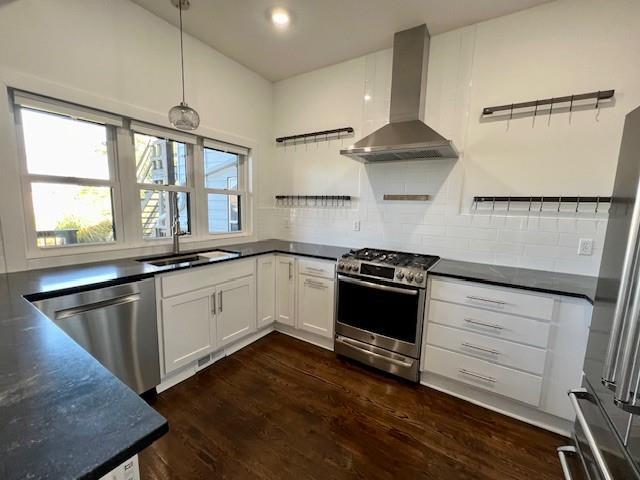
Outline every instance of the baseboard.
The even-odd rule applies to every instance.
[[[279,323],[275,323],[275,331],[285,334],[292,337],[331,351],[334,351],[334,342],[333,338],[328,338],[324,337]]]
[[[571,437],[572,422],[541,411],[518,402],[487,392],[480,391],[472,387],[429,372],[422,372],[420,381],[421,385],[431,388],[490,410],[529,424],[566,437]]]

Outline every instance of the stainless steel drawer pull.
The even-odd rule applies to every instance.
[[[313,288],[320,289],[326,289],[328,288],[327,285],[309,280],[305,280],[305,285],[307,285]]]
[[[614,480],[614,478],[610,472],[602,453],[591,431],[590,426],[585,417],[578,400],[579,395],[585,396],[589,393],[583,388],[571,390],[568,394],[573,408],[576,414],[576,418],[582,429],[602,477],[605,480]]]
[[[506,305],[507,302],[480,297],[474,296],[467,296],[466,298],[470,300],[486,302],[498,305]]]
[[[211,312],[213,316],[214,314],[215,316],[217,308],[216,307],[216,297],[215,292],[211,294],[212,306]]]
[[[573,480],[570,471],[567,461],[567,456],[572,456],[576,454],[576,450],[574,446],[562,446],[557,448],[557,454],[558,454],[565,480]]]
[[[218,292],[219,302],[219,312],[222,313],[223,311],[223,292],[222,290]]]
[[[307,266],[306,269],[313,272],[321,273],[325,273],[325,270],[320,268],[311,267]]]
[[[485,322],[480,322],[470,318],[464,318],[464,321],[471,324],[480,326],[494,329],[498,330],[502,330],[505,328],[499,325],[484,323]]]
[[[463,342],[462,341],[461,346],[488,353],[496,355],[500,355],[500,352],[496,350],[484,347],[478,346],[467,342]]]
[[[55,312],[55,320],[61,320],[93,311],[113,306],[122,305],[139,301],[141,296],[138,294],[133,294],[114,298],[112,299],[101,301],[61,310]]]
[[[459,373],[489,382],[494,383],[498,382],[495,378],[483,375],[464,369],[459,369]]]

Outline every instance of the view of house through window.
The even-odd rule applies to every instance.
[[[241,174],[241,155],[210,148],[204,148],[205,186],[207,193],[208,219],[208,229],[210,233],[234,232],[242,230],[241,215],[241,199],[239,188],[242,183]]]
[[[110,163],[107,145],[107,126],[26,108],[21,108],[20,112],[24,142],[27,172],[30,178],[30,186],[36,232],[36,243],[39,247],[112,242],[115,236],[113,214],[113,192],[110,182]]]

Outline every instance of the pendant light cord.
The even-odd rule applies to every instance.
[[[185,90],[184,67],[184,63],[183,40],[183,33],[182,10],[182,0],[178,0],[179,8],[179,14],[180,36],[180,43],[181,65],[182,92],[182,103],[185,103]]]

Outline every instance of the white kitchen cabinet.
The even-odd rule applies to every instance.
[[[295,258],[291,257],[276,255],[276,321],[289,326],[294,327],[296,323],[295,318]]]
[[[490,407],[494,406],[505,413],[513,410],[520,419],[534,418],[537,423],[558,424],[553,418],[538,416],[544,413],[571,423],[575,416],[565,392],[572,386],[580,384],[582,365],[584,361],[592,308],[586,300],[448,278],[432,277],[430,281],[430,297],[427,303],[424,356],[422,369],[426,374],[426,384],[466,398],[473,398]],[[504,397],[489,397],[457,386],[463,383]],[[531,413],[509,404],[507,400],[515,400],[534,406],[537,412]]]
[[[276,285],[276,255],[266,255],[268,256],[259,257],[257,261],[257,327],[260,328],[271,324],[275,321]]]
[[[199,358],[215,348],[216,332],[214,305],[215,288],[206,288],[175,296],[161,301],[162,328],[164,343],[164,366],[167,373],[177,369]]]
[[[217,303],[216,302],[217,310],[216,321],[218,346],[225,346],[242,337],[256,330],[255,285],[255,278],[251,276],[221,284],[216,287]]]
[[[297,315],[299,328],[329,338],[333,338],[334,310],[334,280],[306,275],[299,275],[298,286],[298,313]]]

